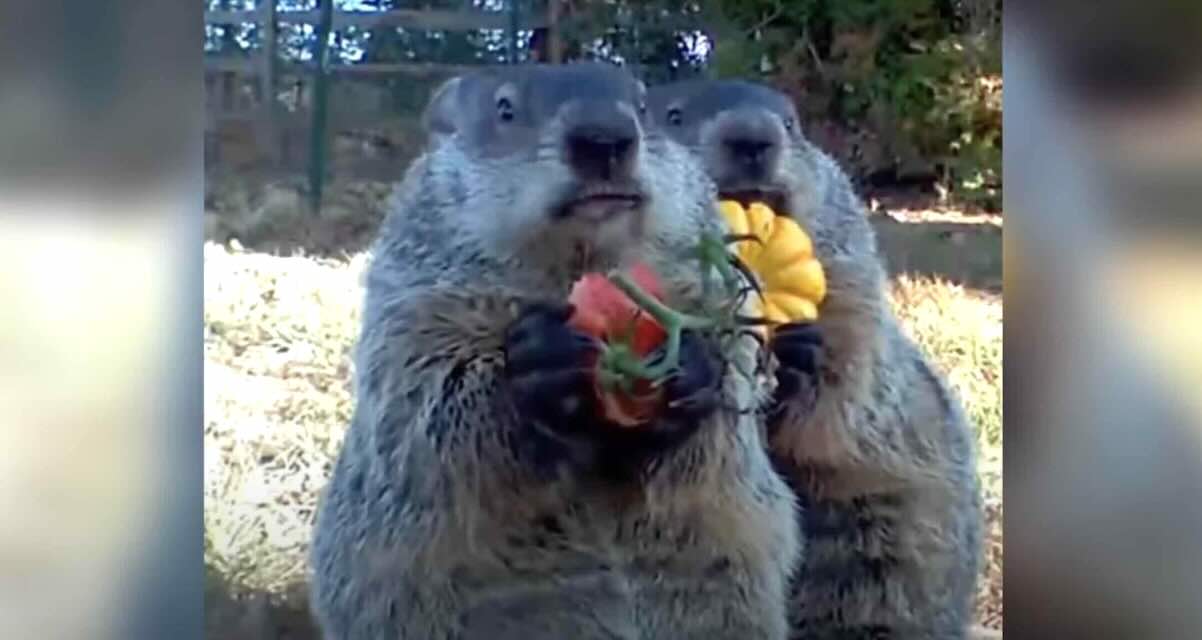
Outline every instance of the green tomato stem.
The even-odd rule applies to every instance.
[[[689,329],[710,329],[717,324],[714,320],[685,314],[671,309],[647,293],[622,273],[610,273],[609,279],[643,310],[654,318],[664,329],[667,335],[667,343],[664,356],[657,364],[651,364],[646,360],[639,359],[626,345],[607,345],[603,366],[613,373],[625,378],[631,377],[648,379],[657,385],[678,366],[682,331]]]
[[[668,307],[644,291],[624,274],[620,273],[611,273],[609,277],[611,281],[640,307],[655,319],[670,333],[672,329],[680,330],[687,329],[705,329],[712,328],[715,324],[714,320],[682,313]]]
[[[626,391],[630,382],[629,378],[643,378],[648,377],[648,369],[626,344],[620,342],[611,344],[605,346],[602,358],[602,369],[610,379],[622,385]]]
[[[709,295],[713,290],[710,280],[712,270],[728,291],[739,291],[739,275],[752,279],[752,288],[759,289],[752,276],[738,264],[733,264],[727,246],[728,242],[749,240],[762,242],[758,237],[720,236],[704,233],[696,248],[696,256],[702,271],[703,303],[709,315],[717,314],[719,318],[701,317],[676,311],[647,293],[622,272],[611,272],[608,276],[611,282],[662,326],[667,336],[663,359],[656,363],[638,356],[628,342],[631,337],[604,346],[599,364],[599,379],[603,388],[610,391],[617,388],[630,393],[635,378],[649,380],[658,387],[679,365],[681,339],[684,330],[719,330],[731,324],[737,325],[747,321],[738,317],[738,300],[731,300],[714,308],[709,301]]]

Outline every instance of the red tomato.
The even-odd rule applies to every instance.
[[[585,275],[574,285],[568,300],[576,308],[568,324],[586,333],[607,342],[629,338],[632,350],[639,356],[645,356],[660,346],[668,336],[663,327],[603,275],[594,273]],[[629,427],[643,423],[652,418],[662,403],[662,392],[651,387],[650,381],[640,380],[634,384],[634,393],[606,392],[598,386],[596,392],[606,417],[617,424]],[[642,290],[658,299],[663,300],[663,289],[655,273],[646,265],[640,263],[632,266],[628,272],[630,277]]]
[[[568,300],[576,309],[569,322],[571,326],[600,339],[606,341],[621,339],[633,329],[631,346],[639,356],[645,356],[659,346],[667,337],[666,332],[654,318],[640,309],[635,302],[628,297],[602,274],[591,273],[585,275],[574,285]],[[644,264],[638,263],[629,270],[630,277],[641,289],[658,299],[663,300],[662,286],[653,271]]]

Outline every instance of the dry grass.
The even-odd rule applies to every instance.
[[[327,476],[351,412],[349,351],[359,323],[361,255],[343,261],[234,252],[213,243],[205,246],[205,464],[205,560],[216,596],[207,602],[211,632],[226,638],[312,638],[304,619],[303,594],[307,542],[316,498]],[[979,610],[983,623],[1001,628],[1001,297],[980,294],[935,280],[899,278],[895,285],[894,298],[910,332],[932,353],[963,397],[980,432],[982,471],[989,497],[991,533],[987,570]],[[279,601],[268,607],[264,593]]]
[[[361,262],[321,261],[303,258],[231,253],[216,245],[205,246],[205,365],[206,561],[230,583],[249,590],[278,593],[304,578],[304,557],[316,494],[325,482],[351,412],[348,351],[357,328],[360,291],[356,281]]]
[[[900,276],[893,281],[892,296],[895,311],[903,321],[906,329],[933,358],[964,402],[968,416],[977,430],[979,458],[978,470],[985,490],[987,536],[984,555],[985,573],[980,585],[977,603],[978,619],[985,625],[999,630],[1002,625],[1002,349],[1003,308],[1001,296],[979,292],[935,279]]]

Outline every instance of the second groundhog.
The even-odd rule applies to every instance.
[[[724,199],[765,202],[779,213],[792,215],[814,239],[815,254],[826,270],[828,292],[816,323],[783,326],[772,344],[780,364],[778,394],[767,418],[773,461],[799,495],[806,555],[794,581],[791,609],[794,638],[963,639],[971,622],[982,541],[982,514],[972,433],[958,400],[915,343],[902,330],[887,301],[885,272],[865,209],[835,161],[804,138],[792,102],[780,92],[755,83],[731,80],[684,82],[650,89],[649,104],[663,129],[703,161]]]
[[[756,357],[753,339],[725,354],[696,334],[683,341],[680,373],[667,384],[664,417],[631,429],[599,419],[587,357],[597,344],[565,323],[571,311],[562,304],[579,275],[646,261],[664,277],[670,304],[682,306],[700,272],[685,257],[704,229],[718,230],[715,193],[703,170],[681,147],[652,132],[643,107],[644,88],[624,71],[603,64],[565,66],[523,66],[473,73],[449,81],[436,92],[428,109],[429,149],[410,166],[376,246],[367,274],[362,333],[356,348],[356,403],[352,422],[319,509],[312,548],[314,613],[328,640],[753,639],[784,640],[787,580],[799,554],[793,495],[771,467],[755,416],[718,407],[728,402],[756,403],[754,384],[724,365]]]

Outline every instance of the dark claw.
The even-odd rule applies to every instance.
[[[779,371],[778,376],[778,385],[776,391],[778,398],[785,399],[794,397],[802,388],[803,383],[807,380],[805,374],[793,369],[784,368]]]
[[[742,326],[762,326],[771,325],[773,321],[760,317],[753,317],[736,314],[735,319],[736,323]]]
[[[791,323],[778,326],[773,336],[772,347],[773,351],[784,366],[800,369],[808,373],[814,373],[820,364],[820,358],[824,344],[821,331],[815,323]]]
[[[544,422],[552,424],[568,424],[581,417],[579,413],[586,408],[584,394],[589,387],[589,373],[585,368],[574,369],[554,370],[516,377],[510,381],[515,397],[515,402],[520,410],[528,414],[541,416]]]
[[[763,295],[762,290],[757,279],[748,266],[743,261],[732,255],[730,258],[730,263],[746,280],[750,288],[758,295]]]
[[[670,377],[665,384],[665,393],[668,405],[667,414],[670,419],[681,421],[697,421],[702,420],[717,409],[720,397],[721,367],[719,359],[707,342],[695,333],[686,331],[681,337],[679,369],[676,374]]]
[[[565,338],[562,331],[556,331],[557,327],[568,328],[564,325],[575,309],[570,305],[551,305],[543,303],[538,303],[529,306],[509,328],[506,335],[506,365],[515,371],[548,366],[550,362],[560,362],[572,356],[568,350],[553,348],[557,346],[568,346],[550,344],[557,338],[561,339]]]
[[[664,384],[665,406],[663,416],[651,424],[639,428],[615,430],[613,439],[607,445],[610,471],[628,475],[651,469],[662,454],[682,445],[701,425],[705,419],[720,408],[721,362],[708,342],[695,333],[687,331],[681,337],[679,368]]]
[[[816,373],[820,356],[819,345],[798,342],[775,345],[774,351],[781,363],[786,363],[785,368],[791,371],[812,375]]]
[[[527,308],[507,332],[505,347],[505,370],[515,405],[526,416],[553,429],[575,430],[596,411],[592,404],[592,373],[589,368],[597,348],[592,338],[573,329],[565,323],[574,309],[569,305],[536,304]]]
[[[777,386],[770,414],[775,417],[786,403],[814,390],[816,386],[817,375],[822,364],[824,342],[819,327],[812,322],[788,323],[779,326],[773,335],[771,348],[779,363],[777,374]]]
[[[802,321],[802,322],[787,323],[779,326],[776,332],[777,338],[787,337],[787,339],[796,339],[821,344],[823,340],[819,327],[813,322]]]
[[[649,424],[627,429],[604,421],[594,390],[594,365],[598,343],[565,324],[571,313],[571,306],[533,305],[526,309],[505,335],[505,375],[513,403],[528,428],[521,431],[529,439],[518,448],[533,451],[538,466],[553,466],[564,460],[589,465],[598,472],[611,477],[627,479],[644,470],[657,455],[681,443],[718,407],[721,367],[706,341],[688,331],[682,336],[679,371],[665,382],[666,405],[663,416]]]

